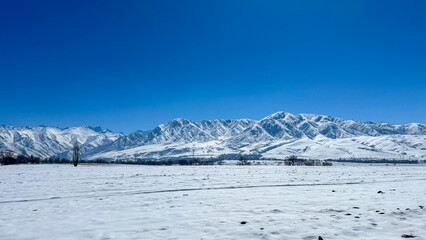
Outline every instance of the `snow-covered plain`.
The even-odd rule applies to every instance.
[[[219,239],[317,239],[319,235],[325,239],[402,239],[401,234],[413,234],[418,239],[426,239],[426,209],[419,206],[426,206],[426,165],[357,165],[353,164],[328,167],[251,166],[148,166],[126,165],[81,165],[76,168],[69,165],[24,165],[0,167],[0,239]]]

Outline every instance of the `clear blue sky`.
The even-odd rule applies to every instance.
[[[145,130],[178,117],[195,120],[248,118],[259,119],[278,111],[332,115],[348,119],[382,121],[400,124],[412,122],[426,123],[426,1],[363,1],[359,0],[345,1],[200,1],[37,1],[1,0],[0,5],[0,124],[60,126],[93,125],[127,133],[138,129]]]

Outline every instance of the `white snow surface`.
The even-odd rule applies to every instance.
[[[249,166],[155,166],[123,165],[81,165],[75,168],[69,165],[20,165],[0,167],[0,240],[25,239],[240,239],[292,239],[317,240],[319,235],[325,240],[382,239],[402,239],[401,234],[414,234],[418,240],[426,239],[426,208],[420,208],[426,204],[426,165],[383,165],[353,164],[327,167]]]

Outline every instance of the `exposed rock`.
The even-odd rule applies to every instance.
[[[401,237],[404,238],[415,238],[418,237],[412,234],[402,234]]]

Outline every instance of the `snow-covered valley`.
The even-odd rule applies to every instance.
[[[425,221],[426,217],[426,165],[382,165],[356,164],[325,167],[251,166],[147,166],[123,165],[82,165],[76,168],[69,165],[19,165],[0,166],[0,239],[152,239],[295,239],[316,240],[320,235],[324,240],[367,239],[402,239],[403,234],[417,236],[413,239],[426,239]]]

